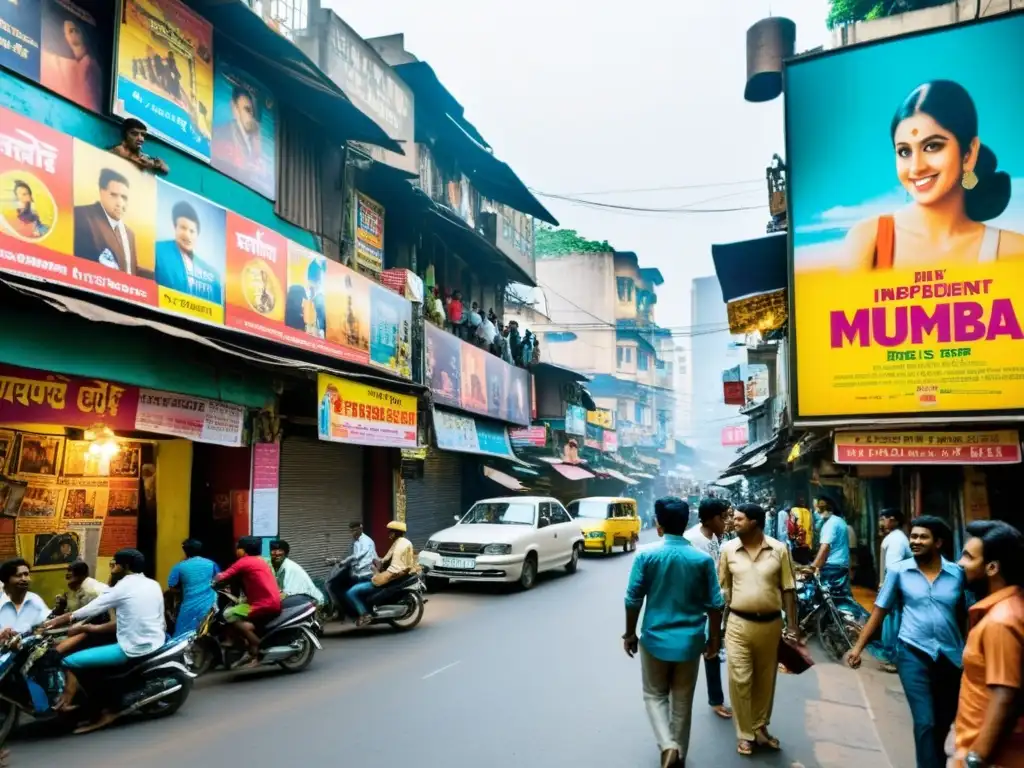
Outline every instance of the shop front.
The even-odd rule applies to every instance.
[[[110,556],[123,547],[137,547],[146,556],[149,573],[164,583],[171,566],[181,558],[180,544],[190,533],[190,493],[195,451],[214,446],[245,461],[250,451],[243,446],[247,409],[242,405],[140,387],[102,379],[73,376],[0,364],[0,559],[20,557],[29,562],[34,572],[34,590],[49,602],[64,589],[64,571],[69,563],[84,559],[98,579],[108,579]],[[216,509],[206,506],[207,514],[216,515]]]

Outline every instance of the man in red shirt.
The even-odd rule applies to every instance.
[[[248,645],[248,652],[235,666],[258,665],[260,640],[255,631],[255,624],[266,622],[281,614],[281,595],[276,579],[269,563],[261,557],[262,545],[260,538],[248,536],[238,540],[236,552],[238,560],[215,578],[215,585],[237,578],[240,582],[245,596],[245,601],[225,609],[224,616],[230,627]]]

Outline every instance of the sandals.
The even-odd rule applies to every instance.
[[[717,706],[713,706],[712,710],[714,714],[723,719],[733,719],[733,713],[731,709],[723,705],[719,705]]]
[[[753,756],[753,751],[754,743],[748,740],[739,740],[737,743],[737,754],[744,756]]]
[[[774,751],[781,751],[781,745],[778,739],[774,737],[764,729],[762,729],[755,733],[755,742],[756,746]]]

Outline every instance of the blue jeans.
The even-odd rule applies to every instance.
[[[721,669],[722,663],[719,657],[717,656],[711,659],[704,659],[704,668],[707,686],[709,706],[716,707],[724,705],[724,693],[722,684]]]
[[[95,647],[73,653],[64,659],[64,665],[72,669],[81,669],[124,665],[129,659],[119,645],[115,643]]]
[[[915,742],[917,768],[940,768],[946,765],[945,742],[956,715],[962,670],[940,654],[939,660],[934,660],[924,653],[900,641],[898,645],[897,660],[898,673],[911,711]]]
[[[837,597],[850,594],[850,571],[849,566],[831,565],[824,565],[820,571],[820,578],[823,583],[827,584],[833,596]]]
[[[897,660],[899,644],[898,637],[901,623],[902,613],[901,608],[895,608],[886,614],[882,627],[880,641],[871,644],[870,649],[873,655],[880,661],[887,664],[895,664]]]
[[[362,617],[368,613],[363,600],[365,595],[366,596],[378,588],[370,581],[364,581],[353,586],[345,593],[346,601],[356,617]]]

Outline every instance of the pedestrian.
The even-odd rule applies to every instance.
[[[880,514],[879,525],[884,537],[881,544],[881,559],[879,585],[879,591],[884,583],[887,572],[895,567],[899,562],[912,557],[909,541],[903,529],[903,517],[898,509],[885,509]],[[871,651],[881,660],[883,672],[896,673],[896,654],[898,647],[898,637],[902,610],[896,605],[886,616],[882,626],[881,647],[876,651]]]
[[[897,607],[903,608],[896,659],[897,669],[911,712],[918,768],[934,768],[945,765],[945,742],[956,713],[959,693],[964,640],[960,629],[966,616],[963,570],[941,556],[942,549],[953,536],[945,522],[935,516],[923,516],[912,520],[910,538],[911,559],[904,560],[887,569],[886,580],[876,599],[872,614],[847,658],[848,665],[855,669],[860,666],[863,651],[882,624],[886,615]]]
[[[639,652],[641,659],[644,701],[661,754],[661,768],[684,765],[688,752],[693,699],[701,656],[712,659],[718,655],[723,603],[712,558],[689,543],[684,536],[689,518],[689,505],[677,497],[664,497],[655,502],[655,511],[659,534],[665,538],[663,546],[641,552],[634,560],[625,599],[626,632],[623,636],[624,649],[631,658]],[[637,634],[637,626],[643,609],[642,643]]]
[[[813,555],[812,551],[813,541],[813,517],[805,502],[805,496],[799,495],[795,505],[790,509],[789,518],[789,529],[788,533],[791,544],[792,556],[795,563],[807,565],[812,562]]]
[[[738,538],[723,545],[720,552],[719,578],[728,607],[725,641],[728,663],[730,699],[733,706],[737,737],[737,752],[741,755],[751,755],[755,746],[777,751],[781,748],[779,741],[767,731],[771,719],[778,666],[779,644],[783,637],[782,613],[784,609],[787,620],[786,640],[799,641],[794,570],[787,547],[764,534],[765,512],[759,505],[746,503],[735,508],[733,522]]]
[[[220,571],[216,563],[202,556],[203,545],[201,541],[190,537],[181,544],[185,558],[174,565],[168,577],[168,588],[180,596],[180,604],[174,626],[174,637],[180,637],[197,630],[201,622],[217,602],[216,593],[211,584]]]
[[[828,585],[834,594],[845,594],[850,592],[850,539],[847,524],[840,514],[838,506],[834,500],[826,495],[816,499],[816,508],[823,520],[818,551],[812,566],[819,572],[821,580]]]
[[[1005,522],[985,520],[967,524],[968,537],[960,562],[968,587],[978,600],[969,608],[969,631],[963,656],[963,675],[955,724],[956,760],[966,768],[983,768],[990,765],[1002,768],[1024,768],[1024,710],[1020,707],[1024,653],[1024,534]]]
[[[716,573],[720,557],[720,538],[725,532],[725,515],[729,505],[721,499],[706,498],[700,501],[698,511],[699,523],[686,532],[685,537],[693,546],[711,556],[715,563]],[[731,719],[733,715],[732,710],[725,705],[721,674],[722,659],[718,655],[704,659],[704,666],[708,696],[708,704],[716,715],[724,719]]]

